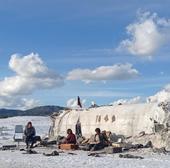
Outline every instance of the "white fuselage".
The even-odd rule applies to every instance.
[[[83,136],[88,137],[90,137],[95,132],[95,128],[99,128],[102,130],[110,131],[117,134],[121,135],[130,136],[134,136],[138,134],[143,131],[148,134],[153,133],[154,127],[154,120],[162,125],[166,117],[164,110],[155,103],[144,103],[142,104],[117,105],[111,106],[103,106],[95,108],[83,109],[78,109],[63,111],[60,115],[53,118],[53,128],[54,136],[61,135],[61,136],[65,136],[66,134],[66,130],[69,128],[73,130],[73,132],[75,132],[75,128],[78,121],[81,123],[81,128]]]

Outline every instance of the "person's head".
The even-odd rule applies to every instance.
[[[32,122],[28,122],[27,124],[27,128],[31,128],[32,126]]]
[[[102,133],[104,135],[106,135],[106,130],[103,130]]]
[[[109,138],[112,134],[111,131],[109,131],[107,132],[106,133]]]
[[[96,134],[100,134],[101,130],[100,132],[100,128],[96,128],[95,130]]]
[[[72,130],[71,129],[67,129],[67,134],[72,134]]]

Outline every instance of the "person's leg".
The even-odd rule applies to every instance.
[[[29,145],[27,141],[26,144],[26,149],[28,149]]]
[[[87,148],[88,148],[89,152],[94,146],[94,144],[89,144]]]
[[[34,143],[37,143],[35,141],[35,137],[31,137],[30,140],[31,144],[30,148],[33,148]]]
[[[26,137],[25,141],[26,145],[27,150],[29,146],[29,137]]]
[[[95,144],[92,150],[94,151],[103,149],[105,147],[101,144]]]

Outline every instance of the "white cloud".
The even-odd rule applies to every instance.
[[[23,109],[24,110],[36,107],[40,105],[40,102],[38,100],[30,99],[22,98],[18,107],[19,109]]]
[[[72,108],[79,108],[79,106],[77,104],[77,99],[73,98],[72,98],[68,100],[67,103],[67,107]],[[83,107],[84,105],[85,107],[86,100],[84,99],[81,101]]]
[[[133,65],[128,63],[127,63],[125,64],[117,64],[110,66],[103,66],[97,67],[97,68],[92,70],[90,69],[75,69],[69,72],[67,76],[67,80],[80,80],[85,82],[88,83],[92,81],[99,81],[116,80],[125,80],[135,78],[139,75],[139,72],[131,66]]]
[[[161,102],[166,102],[170,101],[170,84],[169,84],[165,86],[162,90],[158,92],[154,95],[147,98],[147,102],[149,103],[149,102],[153,103],[154,102],[160,103]]]
[[[0,107],[6,108],[21,109],[23,110],[32,108],[40,105],[40,102],[36,100],[32,99],[23,98],[18,96],[14,97],[16,96],[7,96],[9,97],[0,96]]]
[[[41,59],[38,54],[36,54],[30,53],[32,54],[28,55],[22,57],[17,54],[11,56],[11,58],[9,62],[9,68],[16,73],[14,76],[6,77],[4,79],[0,81],[0,106],[3,107],[10,107],[21,106],[17,104],[20,104],[24,106],[34,106],[34,104],[37,104],[37,101],[31,100],[33,99],[28,100],[23,96],[30,95],[36,90],[43,89],[50,89],[56,87],[62,86],[63,84],[63,80],[61,76],[55,73],[48,69],[48,68]]]
[[[129,99],[120,99],[116,101],[115,100],[112,104],[111,102],[112,105],[125,104],[135,104],[143,102],[142,98],[139,96]]]
[[[153,56],[154,53],[159,49],[160,49],[163,44],[167,43],[170,39],[169,32],[170,34],[170,20],[163,18],[159,18],[157,14],[155,13],[151,14],[150,12],[140,12],[142,11],[138,12],[138,16],[137,21],[133,23],[128,25],[126,29],[129,36],[129,38],[122,41],[119,46],[117,50],[126,50],[130,53],[134,55],[141,56],[149,56],[147,57]]]
[[[89,90],[83,91],[78,95],[80,95],[84,97],[113,97],[111,98],[116,97],[126,97],[130,98],[137,94],[135,94],[131,92],[121,91],[114,91],[102,89],[103,90],[96,90],[98,91],[93,90]]]
[[[165,89],[166,91],[170,92],[170,84],[167,84],[165,87]]]
[[[47,76],[49,75],[49,71],[47,67],[46,67],[41,59],[38,54],[30,53],[32,54],[22,57],[21,57],[17,54],[12,55],[10,61],[9,60],[9,65],[10,69],[14,71],[15,72],[20,76],[25,77],[41,77]]]

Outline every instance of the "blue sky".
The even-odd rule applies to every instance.
[[[135,38],[135,34],[128,35],[126,27],[131,24],[143,24],[146,20],[150,20],[155,12],[159,18],[154,18],[154,24],[158,20],[164,18],[169,25],[170,13],[169,7],[170,3],[168,0],[161,1],[149,0],[129,0],[125,1],[121,0],[49,0],[0,0],[0,19],[1,23],[0,30],[0,79],[4,82],[4,78],[14,76],[15,72],[10,69],[8,65],[12,54],[18,53],[25,57],[31,53],[37,53],[47,67],[65,78],[69,72],[77,68],[94,70],[99,67],[104,66],[109,66],[130,63],[134,69],[138,71],[138,76],[131,79],[121,80],[113,78],[106,80],[95,80],[89,83],[85,83],[81,79],[73,80],[64,80],[64,85],[60,87],[57,86],[50,88],[35,89],[28,94],[21,96],[37,100],[43,105],[51,104],[60,105],[66,105],[67,100],[75,97],[79,95],[88,102],[94,100],[99,104],[107,104],[122,98],[131,98],[137,96],[144,98],[153,95],[170,83],[169,73],[170,69],[169,65],[170,61],[169,56],[170,52],[169,43],[169,38],[161,42],[156,34],[153,41],[157,41],[152,52],[141,55],[138,51],[135,55],[130,50],[128,44],[124,46],[118,52],[117,49],[123,40]],[[159,24],[155,24],[159,34],[163,38],[168,37],[170,32],[170,27]],[[138,21],[137,13],[140,11],[144,12],[151,12],[144,21]],[[12,103],[11,107],[16,105]]]

